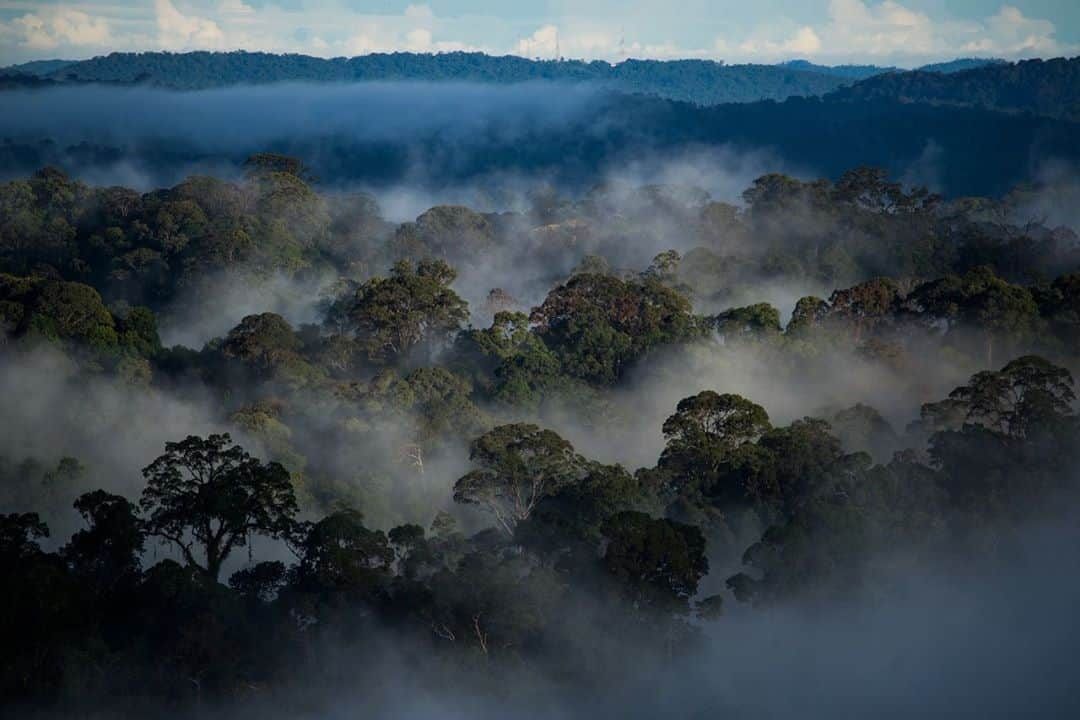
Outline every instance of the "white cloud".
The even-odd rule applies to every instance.
[[[411,52],[443,52],[480,49],[463,42],[454,40],[436,40],[436,28],[441,22],[426,5],[409,5],[402,15],[361,16],[353,31],[344,42],[335,44],[323,42],[323,54],[342,52],[348,55],[359,55],[378,52],[406,51]]]
[[[530,37],[519,39],[514,48],[513,53],[526,57],[554,57],[558,43],[558,28],[553,25],[546,25],[535,31]]]
[[[722,39],[717,40],[715,48],[719,54],[729,57],[773,58],[807,57],[815,55],[821,50],[822,42],[816,31],[809,25],[797,29],[786,39],[777,41],[760,32],[744,40],[736,46],[730,46]]]
[[[876,5],[868,5],[861,0],[831,0],[829,7],[830,22],[822,29],[823,42],[819,50],[829,53],[839,50],[848,53],[857,53],[867,56],[891,56],[899,54],[928,54],[933,52],[938,29],[926,14],[913,11],[891,0],[886,0]]]
[[[433,39],[431,31],[426,29],[418,28],[408,32],[406,35],[406,41],[405,45],[408,50],[415,52],[421,52],[430,50],[433,46]]]
[[[14,34],[16,42],[28,48],[42,50],[49,50],[62,46],[82,47],[87,46],[98,47],[106,45],[111,39],[110,26],[104,18],[92,16],[80,11],[64,8],[48,9],[15,18],[11,23],[6,34]]]
[[[1046,54],[1056,54],[1059,49],[1058,44],[1054,37],[1055,29],[1053,23],[1045,20],[1027,18],[1017,7],[1003,6],[999,13],[987,19],[986,24],[994,45],[1002,49],[1004,54],[1015,55]]]
[[[664,15],[658,0],[634,0],[625,11],[588,12],[575,2],[549,4],[549,14],[525,36],[513,39],[519,28],[501,14],[440,16],[423,0],[417,0],[397,13],[362,11],[346,0],[323,3],[309,0],[296,4],[270,0],[137,0],[138,5],[120,4],[115,0],[100,5],[66,0],[48,5],[30,0],[0,0],[23,14],[0,24],[0,60],[9,62],[50,56],[83,57],[109,50],[245,49],[278,52],[305,52],[325,56],[406,50],[421,52],[476,50],[543,58],[564,57],[613,60],[628,58],[711,58],[737,62],[774,62],[801,56],[821,62],[866,62],[911,65],[963,55],[1016,57],[1076,54],[1080,47],[1058,41],[1052,21],[1027,16],[1013,4],[992,5],[981,19],[959,20],[942,9],[927,11],[914,7],[917,0],[828,0],[826,17],[811,24],[774,15],[748,30],[730,29],[702,48],[680,40],[692,24],[707,25],[711,1],[690,1],[683,16]]]
[[[226,35],[215,21],[194,15],[186,15],[180,12],[170,0],[155,0],[155,7],[159,46],[163,49],[174,50],[205,49],[217,49],[225,47]]]
[[[347,55],[359,55],[377,52],[384,52],[393,48],[392,44],[388,44],[384,36],[377,25],[371,24],[367,24],[359,26],[354,33],[346,40],[342,47]]]
[[[820,39],[812,27],[807,26],[798,29],[794,35],[785,44],[784,49],[789,52],[796,54],[802,54],[811,55],[816,53],[820,50],[822,45]]]
[[[682,58],[711,56],[712,52],[707,50],[689,49],[670,43],[644,43],[637,41],[627,41],[622,35],[594,25],[585,25],[563,29],[553,25],[546,25],[539,28],[530,35],[519,39],[509,50],[514,54],[531,58],[551,59],[556,57],[602,59],[611,61],[624,59],[628,57],[645,58]]]
[[[1003,6],[996,14],[974,21],[943,17],[936,19],[893,0],[877,2],[862,0],[830,0],[827,20],[815,25],[784,29],[783,24],[761,27],[744,39],[717,38],[716,53],[735,60],[773,61],[795,57],[813,57],[825,62],[865,62],[913,64],[965,54],[1013,58],[1037,55],[1045,56],[1067,54],[1077,48],[1063,45],[1056,41],[1054,24],[1046,20],[1029,18],[1013,6]]]

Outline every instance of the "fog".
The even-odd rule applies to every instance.
[[[24,512],[39,510],[47,517],[61,540],[81,523],[71,505],[77,495],[98,487],[136,499],[144,484],[140,470],[161,453],[166,442],[181,439],[190,434],[226,431],[226,425],[215,415],[207,388],[188,387],[183,395],[128,385],[112,377],[89,375],[61,353],[44,347],[25,353],[0,357],[0,394],[5,398],[0,433],[0,456],[18,462],[32,458],[51,469],[63,457],[73,457],[82,464],[86,472],[68,486],[48,490],[43,487],[0,487],[0,512]],[[50,507],[38,507],[47,494]],[[21,482],[29,484],[34,478],[23,477]]]
[[[372,83],[316,84],[289,83],[185,92],[140,87],[82,86],[36,91],[4,92],[0,134],[11,137],[48,135],[63,143],[93,141],[135,146],[146,140],[178,141],[205,153],[234,155],[292,137],[325,134],[377,140],[408,140],[437,130],[463,142],[480,131],[512,138],[527,129],[560,125],[578,117],[597,96],[597,91],[585,85],[540,83],[503,86],[463,83]]]
[[[1080,710],[1080,689],[1076,688],[1073,654],[1080,632],[1073,615],[1080,598],[1080,564],[1072,553],[1059,552],[1080,540],[1076,527],[1031,526],[1016,535],[1005,558],[981,559],[963,569],[943,564],[934,569],[893,560],[881,580],[890,594],[832,606],[759,608],[738,607],[704,628],[703,646],[674,661],[656,657],[646,648],[620,655],[607,669],[603,683],[586,687],[571,680],[558,682],[523,668],[509,670],[486,664],[454,668],[435,666],[391,637],[367,634],[363,646],[327,648],[327,668],[315,678],[298,678],[298,690],[226,706],[205,705],[196,716],[226,719],[251,717],[343,719],[357,716],[425,720],[448,718],[603,718],[710,717],[759,718],[958,718],[1070,717]],[[610,641],[585,629],[556,652],[572,653],[587,646],[593,653]]]
[[[893,175],[954,195],[1000,193],[1053,161],[1074,164],[1078,159],[1066,124],[1046,119],[1000,115],[974,117],[969,109],[908,110],[900,105],[884,115],[872,104],[818,101],[701,107],[642,96],[617,95],[587,85],[538,82],[498,86],[470,83],[373,82],[342,84],[290,83],[183,92],[152,88],[84,85],[0,92],[0,176],[15,178],[45,164],[61,165],[78,177],[100,184],[125,184],[144,189],[173,184],[191,173],[238,177],[242,162],[250,153],[271,150],[301,156],[329,186],[349,185],[384,191],[393,215],[409,189],[438,193],[445,199],[474,195],[468,188],[484,187],[492,198],[514,178],[545,179],[575,193],[588,189],[613,169],[635,167],[651,175],[657,160],[730,146],[742,153],[764,153],[791,166],[770,165],[773,171],[791,170],[808,176],[833,175],[863,162],[888,167]],[[981,143],[993,141],[1000,147],[972,162]]]
[[[288,149],[306,146],[305,159],[313,168],[338,176],[344,161],[352,164],[347,172],[360,183],[414,185],[429,181],[427,167],[440,166],[444,174],[453,172],[456,165],[472,163],[471,149],[492,146],[508,147],[529,134],[539,134],[585,119],[602,97],[587,85],[539,83],[503,86],[463,83],[403,83],[283,84],[182,92],[141,87],[81,86],[32,91],[6,91],[0,95],[0,137],[13,141],[34,143],[47,138],[63,149],[59,158],[77,175],[101,184],[128,184],[144,189],[173,183],[192,173],[238,176],[240,163],[250,154],[272,148]],[[346,150],[348,157],[335,157],[334,144]],[[330,143],[322,155],[319,143]]]
[[[344,284],[386,275],[391,262],[412,252],[403,231],[434,205],[459,204],[475,209],[491,233],[476,241],[452,236],[433,252],[456,268],[453,290],[469,302],[469,325],[485,329],[497,308],[486,303],[490,290],[501,287],[526,314],[587,261],[605,263],[609,275],[638,281],[659,252],[703,249],[738,269],[715,270],[718,286],[691,298],[700,316],[755,303],[771,303],[786,325],[799,298],[838,290],[819,273],[763,272],[760,261],[773,249],[797,254],[799,238],[821,239],[836,229],[804,207],[792,207],[768,229],[751,227],[741,195],[756,178],[774,171],[812,180],[820,169],[773,146],[741,142],[634,145],[620,127],[591,121],[612,98],[583,86],[376,83],[357,85],[277,85],[191,92],[92,86],[0,93],[0,137],[33,145],[46,135],[56,141],[42,154],[68,161],[73,175],[91,183],[123,183],[149,192],[195,172],[242,182],[244,157],[265,150],[296,153],[320,177],[312,185],[327,199],[365,192],[377,201],[377,232],[340,239],[345,260],[311,240],[300,272],[222,266],[202,273],[156,309],[162,344],[177,347],[149,378],[131,377],[37,341],[0,341],[0,457],[10,468],[29,458],[50,470],[64,457],[76,457],[85,470],[62,488],[47,488],[28,473],[17,487],[0,489],[0,512],[39,511],[53,529],[50,550],[81,525],[70,504],[78,493],[101,487],[136,501],[143,487],[142,471],[170,441],[227,430],[253,455],[282,462],[292,475],[305,521],[358,505],[368,528],[384,530],[409,522],[427,528],[438,511],[450,511],[467,536],[492,524],[480,510],[453,502],[454,483],[471,469],[468,442],[485,428],[508,422],[534,422],[556,431],[589,460],[621,464],[629,471],[652,468],[666,445],[662,426],[680,400],[705,390],[742,395],[765,408],[774,427],[864,404],[878,410],[894,431],[886,441],[844,449],[870,452],[882,464],[905,447],[924,457],[926,437],[906,430],[925,403],[941,399],[987,365],[976,338],[935,328],[910,330],[896,363],[866,357],[856,340],[823,341],[813,348],[738,342],[717,334],[652,350],[631,364],[612,387],[578,385],[538,407],[483,401],[469,384],[433,431],[422,407],[397,408],[393,383],[420,366],[437,366],[451,356],[450,343],[391,368],[374,363],[315,368],[317,341],[282,354],[307,366],[284,375],[222,355],[217,342],[248,315],[275,312],[307,337],[327,338],[326,305]],[[808,598],[758,608],[734,601],[723,582],[745,563],[709,536],[710,570],[696,595],[726,594],[723,617],[689,622],[700,634],[675,651],[598,631],[610,606],[583,589],[570,617],[543,617],[545,640],[501,666],[484,654],[453,664],[418,636],[379,626],[366,609],[344,623],[304,638],[303,667],[276,687],[252,684],[227,703],[195,696],[193,717],[233,718],[583,718],[612,717],[857,718],[1069,716],[1080,711],[1073,652],[1080,639],[1074,612],[1080,600],[1080,531],[1061,522],[1076,515],[1076,498],[1066,494],[1050,514],[975,540],[931,558],[892,547],[873,557],[857,591],[841,600]],[[1028,165],[1036,185],[992,208],[1023,228],[1029,220],[1076,228],[1080,184],[1068,159],[1036,157]],[[901,159],[901,181],[945,189],[950,149],[925,138],[917,155]],[[531,145],[581,128],[605,152],[553,159]],[[227,562],[226,574],[260,560],[293,560],[283,543],[267,541]],[[704,210],[713,202],[730,203],[739,228],[706,232]],[[1042,347],[1038,337],[1024,335],[995,366]],[[1069,269],[1065,255],[1039,258],[1047,267]],[[178,556],[163,546],[149,545],[154,560]],[[537,208],[537,191],[552,196],[554,208]],[[163,708],[133,706],[126,712],[159,715]],[[904,288],[926,279],[905,268]],[[261,416],[245,427],[236,415],[250,411]],[[536,558],[528,571],[558,572]]]

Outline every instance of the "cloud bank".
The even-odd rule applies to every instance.
[[[510,6],[481,12],[473,5],[441,4],[438,12],[427,4],[400,4],[375,10],[344,2],[311,3],[282,1],[263,4],[241,0],[124,0],[107,6],[73,1],[47,5],[11,0],[0,3],[0,63],[60,56],[82,58],[115,50],[255,50],[303,53],[327,57],[392,51],[441,52],[468,50],[546,58],[559,56],[616,61],[630,57],[658,59],[696,57],[739,62],[774,62],[799,56],[826,62],[867,62],[914,65],[968,54],[1014,58],[1075,54],[1080,46],[1070,33],[1076,10],[1032,6],[1024,0],[984,7],[961,16],[944,8],[924,9],[909,0],[831,0],[821,8],[795,3],[783,8],[730,6],[717,13],[716,3],[692,1],[675,13],[657,0],[643,0],[615,8],[605,0],[582,3],[551,3],[543,10]]]

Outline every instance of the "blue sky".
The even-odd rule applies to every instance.
[[[558,51],[565,57],[599,59],[700,57],[735,62],[774,62],[798,57],[826,63],[854,62],[911,66],[960,56],[1043,57],[1080,54],[1080,0],[720,0],[549,0],[538,2],[507,0],[133,0],[0,0],[0,65],[45,58],[85,58],[115,50],[249,49],[334,56],[398,50],[430,52],[468,50],[551,58]]]

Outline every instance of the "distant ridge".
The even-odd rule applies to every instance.
[[[22,74],[32,74],[49,81],[119,84],[144,84],[183,90],[291,81],[316,82],[397,81],[467,81],[493,83],[540,81],[590,82],[621,92],[645,94],[706,105],[765,100],[782,100],[794,96],[820,96],[842,86],[851,79],[838,74],[781,65],[732,65],[706,60],[629,60],[613,65],[604,61],[542,60],[461,52],[434,54],[401,53],[373,54],[350,58],[323,59],[304,55],[236,51],[225,53],[201,52],[179,53],[116,53],[78,62],[59,64],[54,69],[18,67],[6,69]]]
[[[1080,58],[1007,62],[1002,60],[967,58],[928,65],[912,71],[869,65],[826,66],[799,59],[776,65],[730,65],[710,60],[628,60],[615,64],[599,61],[533,59],[460,52],[435,54],[389,53],[327,59],[303,55],[237,51],[174,53],[115,53],[83,61],[46,60],[0,69],[0,90],[43,87],[72,83],[140,85],[186,90],[287,82],[362,82],[377,81],[470,82],[505,84],[535,81],[588,83],[620,93],[646,95],[705,106],[804,97],[829,97],[838,101],[879,100],[984,108],[1004,112],[1028,112],[1049,117],[1080,120]]]
[[[0,72],[7,74],[19,74],[37,76],[44,76],[57,71],[64,67],[74,64],[79,61],[56,59],[48,59],[28,62],[0,69]]]
[[[797,59],[781,63],[781,65],[788,68],[821,74],[855,81],[890,72],[902,71],[901,69],[893,66],[886,67],[871,65],[839,65],[835,66],[819,65],[803,59]]]
[[[990,66],[997,66],[1010,64],[1006,60],[997,58],[959,58],[951,61],[930,64],[919,67],[917,70],[927,72],[933,72],[947,74],[980,68]]]
[[[897,72],[909,72],[901,68],[893,66],[859,65],[842,65],[832,66],[816,64],[803,59],[796,59],[781,64],[786,67],[859,81],[883,74]],[[918,71],[947,74],[989,66],[1008,64],[1005,60],[994,58],[959,58],[954,60],[924,65],[914,69]]]
[[[932,71],[927,69],[875,76],[836,91],[832,97],[841,100],[873,101],[882,99],[910,103],[982,108],[1003,112],[1020,112],[1075,121],[1080,121],[1080,57],[1068,59],[1030,60],[1014,63],[995,63],[953,72]]]

